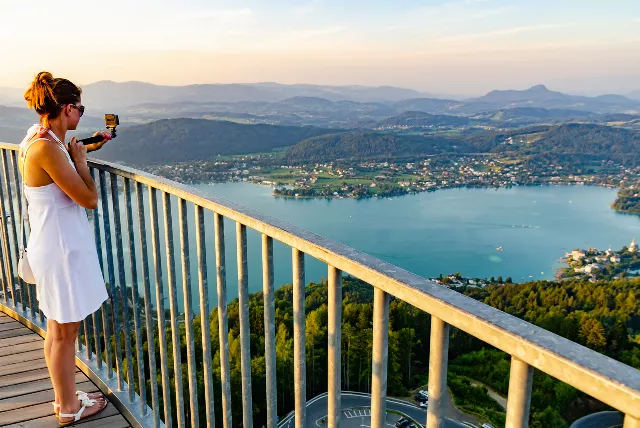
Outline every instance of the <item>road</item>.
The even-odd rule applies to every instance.
[[[327,415],[327,393],[318,396],[312,399],[307,402],[307,417],[306,428],[317,428],[322,425],[319,421]],[[418,422],[424,425],[426,422],[426,409],[422,409],[411,403],[393,399],[387,399],[387,409],[401,412]],[[371,395],[360,393],[343,392],[341,397],[342,405],[342,409],[353,409],[351,408],[363,409],[370,408]],[[283,419],[279,424],[279,428],[294,428],[295,416],[293,413]],[[476,427],[475,421],[468,420],[473,425],[466,425],[447,419],[446,428],[461,428]],[[356,424],[358,428],[362,424]]]

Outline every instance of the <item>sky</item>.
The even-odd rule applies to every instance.
[[[640,0],[267,0],[174,0],[67,0],[60,2],[33,0],[0,0],[0,86],[25,88],[38,71],[46,70],[82,85],[100,80],[137,81],[165,84],[277,82],[288,83],[386,85],[406,87],[435,94],[479,95],[493,89],[523,89],[536,84],[545,84],[551,89],[578,94],[629,93],[640,89]]]

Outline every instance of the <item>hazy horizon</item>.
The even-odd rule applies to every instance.
[[[116,82],[139,81],[162,85],[268,82],[291,84],[395,86],[438,95],[477,96],[495,89],[524,89],[542,83],[552,90],[575,94],[594,95],[611,93],[626,94],[640,90],[640,2],[633,0],[613,0],[609,2],[567,0],[563,2],[512,0],[407,0],[400,5],[375,0],[344,3],[336,0],[275,0],[266,5],[254,0],[239,0],[231,6],[221,1],[188,0],[179,5],[143,0],[135,3],[113,0],[106,9],[78,0],[69,0],[64,8],[36,0],[20,2],[0,0],[0,37],[11,42],[0,45],[0,86],[25,88],[37,72],[45,69],[83,85],[108,79]],[[41,32],[23,30],[32,26],[34,10],[47,19],[47,45],[43,47]],[[92,22],[102,22],[106,28],[95,31]]]

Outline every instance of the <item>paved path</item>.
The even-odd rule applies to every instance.
[[[488,395],[493,399],[505,410],[506,410],[507,406],[507,399],[502,396],[494,390],[488,386],[478,381],[472,380],[471,383],[474,386],[481,387],[485,387],[487,390]]]

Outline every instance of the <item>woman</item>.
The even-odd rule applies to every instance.
[[[75,390],[75,357],[74,344],[81,321],[97,310],[108,297],[100,268],[92,230],[84,209],[96,209],[99,195],[87,165],[86,152],[101,148],[110,138],[109,132],[93,134],[104,136],[104,141],[86,147],[73,137],[67,149],[64,143],[67,130],[75,130],[84,111],[81,101],[81,89],[67,79],[55,78],[49,72],[40,72],[25,93],[26,104],[40,115],[40,124],[32,127],[20,145],[20,156],[25,195],[28,202],[30,233],[28,244],[28,261],[36,281],[36,295],[40,308],[47,318],[47,334],[44,347],[45,357],[55,394],[54,410],[59,419],[59,426],[66,426],[99,412],[105,408],[108,400],[101,394],[86,394]]]

